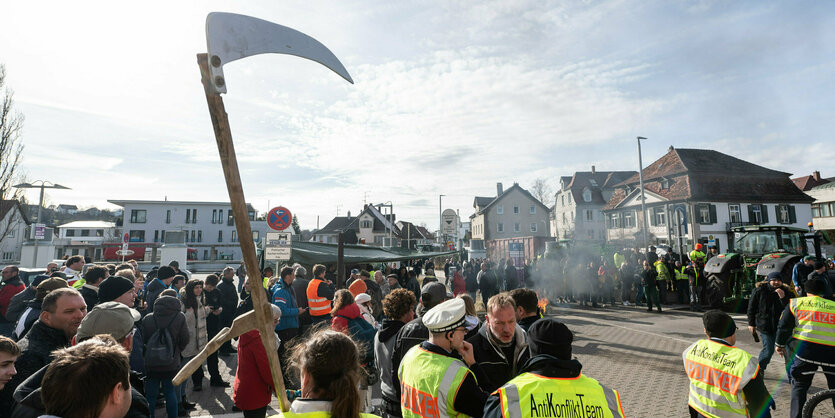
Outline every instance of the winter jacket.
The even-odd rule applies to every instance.
[[[91,285],[85,283],[79,290],[86,304],[88,312],[98,303],[98,289]]]
[[[363,320],[359,307],[356,303],[352,303],[352,304],[345,306],[336,312],[332,319],[332,328],[337,331],[348,334],[349,319],[358,319]]]
[[[236,308],[238,307],[239,299],[236,287],[231,279],[230,280],[222,279],[216,288],[220,293],[220,302],[223,309],[219,317],[219,322],[221,327],[230,326],[232,323],[236,315]]]
[[[295,290],[292,285],[288,286],[283,279],[279,279],[271,290],[273,303],[281,309],[281,316],[279,324],[275,327],[275,331],[279,331],[289,329],[298,329],[300,325],[299,320],[299,306],[297,302]]]
[[[791,309],[790,303],[786,305],[780,318],[775,339],[775,345],[778,347],[791,346],[789,352],[793,353],[797,358],[809,363],[821,365],[831,365],[835,356],[835,346],[813,343],[793,338],[793,332],[796,325],[796,318]],[[818,298],[823,299],[818,296],[808,298],[813,300]]]
[[[793,286],[802,288],[806,281],[808,277],[808,275],[814,271],[814,267],[805,264],[804,260],[800,260],[793,268],[792,273],[792,280]]]
[[[27,308],[27,303],[35,298],[36,294],[36,288],[33,286],[28,286],[23,291],[11,297],[5,317],[10,322],[16,322]]]
[[[515,289],[519,287],[519,283],[518,274],[516,267],[512,265],[507,265],[504,270],[504,280],[505,290],[508,291]]]
[[[22,353],[15,363],[17,374],[8,382],[0,393],[0,413],[11,411],[13,404],[12,395],[17,387],[27,378],[51,362],[53,350],[70,346],[70,340],[65,334],[63,330],[52,328],[38,320],[27,335],[18,344]]]
[[[396,371],[393,372],[391,358],[397,332],[406,324],[401,321],[397,320],[384,319],[380,330],[375,337],[374,345],[375,349],[375,362],[380,372],[380,384],[383,398],[386,403],[395,403],[399,405],[397,394],[392,385],[392,374],[396,375]]]
[[[421,318],[416,318],[411,321],[400,328],[394,338],[394,342],[391,353],[392,387],[396,394],[395,400],[399,400],[401,392],[398,372],[401,361],[409,349],[429,339],[429,329],[424,325]]]
[[[477,280],[479,285],[479,289],[483,295],[491,296],[497,293],[498,285],[495,273],[491,270],[486,271],[482,270],[477,274]]]
[[[464,274],[465,278],[465,286],[466,292],[475,293],[479,290],[478,289],[477,272],[470,268],[471,269],[466,269]]]
[[[6,316],[12,297],[23,291],[25,286],[18,275],[6,281],[2,282],[2,286],[0,286],[0,315],[2,315],[0,322],[13,322],[10,320],[6,319]]]
[[[763,281],[756,284],[749,301],[747,312],[749,326],[753,326],[762,333],[770,335],[775,335],[780,317],[785,307],[789,302],[792,293],[786,284],[782,284],[781,287],[784,291],[784,297],[780,298],[774,288],[772,288],[768,281]]]
[[[479,330],[478,334],[467,341],[472,343],[475,360],[481,367],[487,377],[486,381],[479,380],[479,386],[487,392],[491,393],[519,374],[522,364],[530,358],[530,352],[527,339],[527,334],[517,325],[515,329],[512,358],[508,358],[503,348],[496,345],[490,336],[489,325],[485,322]]]
[[[157,369],[146,366],[146,374],[150,377],[161,379],[172,379],[179,370],[179,364],[182,357],[182,352],[188,344],[190,335],[185,316],[182,311],[182,307],[181,302],[177,298],[169,296],[163,296],[156,299],[154,306],[154,312],[146,316],[141,322],[142,326],[143,341],[146,345],[155,331],[160,327],[167,327],[171,335],[174,345],[174,356],[177,360],[177,366],[161,369]]]
[[[252,410],[262,408],[270,403],[272,395],[272,380],[271,371],[266,351],[261,341],[259,330],[252,330],[239,337],[237,368],[233,388],[233,400],[235,405],[242,410]]]
[[[47,367],[45,366],[38,371],[33,375],[28,377],[14,392],[14,401],[18,403],[11,415],[12,418],[35,418],[45,415],[45,408],[41,396],[41,386]],[[131,405],[124,418],[147,418],[150,414],[149,406],[144,394],[144,385],[142,376],[132,371],[130,375],[131,393]]]
[[[155,301],[163,291],[171,287],[170,285],[165,285],[162,281],[155,277],[151,282],[147,284],[145,291],[145,298],[147,305],[146,313],[150,313],[154,311],[155,307]]]
[[[375,318],[379,318],[383,314],[382,303],[383,296],[382,295],[382,290],[378,284],[374,280],[364,278],[363,280],[366,285],[366,293],[371,297],[372,301],[372,314]]]
[[[656,284],[656,279],[658,274],[656,269],[650,268],[649,270],[643,269],[641,272],[641,285],[645,287],[654,287]]]
[[[13,331],[13,338],[18,341],[24,337],[39,318],[42,311],[42,300],[33,299],[26,304],[26,308],[18,320]]]
[[[407,281],[404,287],[405,288],[410,291],[414,294],[417,301],[420,301],[421,291],[420,285],[415,277],[410,277]]]
[[[184,313],[187,328],[189,332],[189,338],[188,343],[182,351],[182,357],[191,357],[196,355],[207,345],[208,341],[207,325],[206,321],[208,313],[206,308],[203,304],[199,297],[197,300],[198,305],[196,310],[192,308],[185,308]]]
[[[454,296],[458,297],[457,296],[466,292],[466,283],[464,278],[459,271],[455,271],[453,275],[452,283],[453,291]]]

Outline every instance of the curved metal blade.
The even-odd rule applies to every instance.
[[[226,84],[222,69],[224,65],[235,60],[258,54],[273,53],[293,55],[320,63],[353,84],[353,80],[337,57],[326,47],[314,38],[291,28],[250,16],[221,12],[212,12],[207,16],[206,29],[209,64],[212,77],[212,83],[217,93],[226,93]]]

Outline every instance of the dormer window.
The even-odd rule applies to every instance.
[[[662,179],[660,182],[661,189],[669,189],[670,185],[670,181],[667,179]]]
[[[592,198],[592,194],[590,189],[586,188],[583,191],[582,196],[584,201],[587,202],[591,202]]]
[[[598,187],[598,185],[596,181],[597,180],[591,179],[589,181],[592,186],[594,187]]]

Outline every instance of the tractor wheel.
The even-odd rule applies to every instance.
[[[725,297],[729,296],[730,292],[729,291],[727,282],[723,276],[727,276],[727,273],[721,275],[715,274],[708,275],[705,293],[706,305],[713,309],[722,309],[724,304],[723,301]]]

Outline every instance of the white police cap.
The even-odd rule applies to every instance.
[[[422,319],[424,324],[430,332],[437,333],[441,333],[453,330],[461,326],[464,326],[466,321],[466,306],[464,300],[459,298],[453,298],[442,303],[434,307],[425,313]]]

